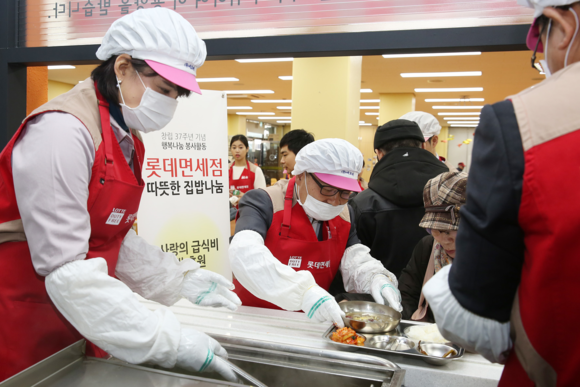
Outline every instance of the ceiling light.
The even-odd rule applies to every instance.
[[[292,100],[251,100],[252,103],[292,103]]]
[[[228,105],[227,110],[250,110],[254,108],[247,106],[246,106],[229,106]]]
[[[360,92],[363,93],[371,93],[373,92],[372,89],[361,89]]]
[[[478,117],[444,117],[444,120],[464,120],[462,121],[469,120],[480,120],[480,119],[479,115]]]
[[[446,123],[451,124],[460,124],[475,125],[479,124],[479,122],[469,121],[449,121]]]
[[[274,116],[275,117],[269,116],[261,116],[257,118],[260,119],[268,119],[285,120],[289,120],[292,118],[290,117]],[[265,114],[267,114],[266,112]]]
[[[360,109],[363,110],[379,109],[379,106],[360,106]]]
[[[278,78],[285,81],[289,80],[293,80],[293,76],[279,76]]]
[[[476,115],[478,116],[482,113],[478,112],[439,112],[438,115],[443,116],[469,116]]]
[[[381,101],[378,99],[361,99],[360,102],[363,103],[378,103]]]
[[[277,109],[284,110],[289,110],[293,108],[290,106],[278,106]]]
[[[372,126],[372,124],[370,123],[360,123],[359,126]]]
[[[291,123],[291,121],[289,120],[281,120],[277,121],[277,123]]]
[[[196,78],[197,83],[202,82],[236,82],[240,80],[238,78],[228,77],[224,77],[220,78]]]
[[[484,107],[482,106],[434,106],[431,108],[436,109],[481,109]]]
[[[452,124],[454,125],[450,125],[450,127],[476,127],[479,125],[475,125],[461,124]]]
[[[252,63],[271,62],[286,62],[293,61],[293,58],[263,58],[261,59],[235,59],[237,62],[242,63]]]
[[[393,54],[383,55],[384,58],[406,58],[427,57],[433,57],[456,56],[464,56],[477,55],[481,55],[481,52],[457,52],[453,53],[429,53],[407,54]]]
[[[467,71],[465,72],[436,72],[414,73],[400,73],[401,77],[406,78],[411,78],[432,77],[436,78],[441,77],[450,77],[473,76],[481,76],[483,72],[479,71]]]
[[[365,121],[359,121],[359,124],[365,123]]]
[[[450,98],[446,99],[444,98],[438,99],[434,98],[436,99],[425,99],[425,102],[483,102],[485,98]]]
[[[377,116],[380,114],[377,112],[367,112],[364,114],[371,116]]]
[[[263,115],[261,116],[268,115],[273,115],[276,113],[270,112],[238,112],[235,114],[240,115]]]
[[[414,88],[415,92],[479,92],[483,91],[483,87],[469,87],[465,88]]]
[[[77,67],[70,65],[55,65],[51,66],[47,66],[48,70],[52,70],[67,69],[74,69]]]
[[[229,94],[272,94],[275,92],[271,90],[225,90],[224,93]]]

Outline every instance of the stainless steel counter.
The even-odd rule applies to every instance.
[[[183,299],[171,308],[183,325],[205,332],[222,342],[242,339],[259,340],[263,342],[307,347],[315,350],[340,352],[333,346],[323,340],[322,336],[329,324],[314,324],[302,313],[247,307],[242,306],[235,313],[225,309],[204,308],[196,306]],[[443,366],[431,366],[421,361],[394,355],[382,356],[387,360],[392,361],[405,370],[404,386],[409,387],[463,387],[467,385],[471,387],[496,387],[504,367],[489,362],[479,355],[466,353],[463,358]],[[149,308],[153,310],[163,306],[140,298],[141,302]]]

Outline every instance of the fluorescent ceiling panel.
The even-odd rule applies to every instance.
[[[431,108],[436,109],[481,109],[484,107],[482,106],[434,106]]]
[[[255,63],[274,62],[286,62],[293,61],[293,58],[262,58],[260,59],[235,59],[237,62],[242,63]]]
[[[293,76],[279,76],[278,78],[282,80],[288,81],[286,80],[293,80]]]
[[[238,78],[230,77],[224,77],[220,78],[196,78],[197,83],[202,82],[236,82],[240,80]]]
[[[229,106],[228,105],[227,110],[250,110],[254,108],[247,106],[246,106]]]
[[[292,103],[292,100],[251,100],[252,103]]]
[[[425,99],[425,102],[483,102],[485,98],[436,98],[433,98],[429,99]]]
[[[274,115],[274,113],[272,112],[238,112],[235,114],[240,115],[259,115],[263,116],[268,115]]]
[[[74,69],[77,67],[70,65],[55,65],[51,66],[47,66],[48,70],[52,70],[67,69]]]
[[[483,91],[483,87],[468,87],[464,88],[414,88],[415,92],[479,92]]]
[[[436,72],[414,73],[400,73],[401,77],[406,78],[425,78],[425,77],[429,78],[450,77],[458,77],[479,76],[483,75],[481,71],[468,71],[464,72]]]
[[[224,93],[229,94],[272,94],[275,92],[271,90],[225,90]]]
[[[458,56],[464,56],[481,55],[481,52],[456,52],[454,53],[426,53],[404,54],[393,54],[383,55],[383,57],[388,59],[393,58],[406,58],[429,57],[435,57]]]

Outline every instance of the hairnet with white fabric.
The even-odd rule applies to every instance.
[[[196,70],[204,63],[207,54],[205,42],[200,39],[192,25],[178,13],[167,8],[155,8],[138,10],[115,21],[106,33],[96,54],[97,58],[101,60],[106,60],[115,55],[127,54],[136,59],[145,60],[158,73],[172,82],[199,93],[199,87],[195,81]]]
[[[441,131],[441,127],[438,121],[434,116],[430,114],[425,112],[416,111],[407,113],[399,118],[415,122],[420,128],[426,141],[427,140],[435,135],[439,135]]]
[[[357,183],[358,174],[362,171],[363,157],[361,152],[354,146],[346,140],[338,139],[323,139],[314,142],[307,145],[299,151],[296,157],[296,163],[293,171],[293,175],[299,175],[305,172],[317,174],[320,179],[328,184],[344,189],[359,191]]]
[[[538,18],[543,13],[543,9],[547,7],[555,7],[569,5],[579,1],[577,0],[517,0],[518,4],[526,7],[534,9],[534,19]]]

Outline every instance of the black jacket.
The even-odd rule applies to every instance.
[[[419,302],[425,275],[434,243],[434,239],[431,235],[427,235],[416,245],[413,251],[411,259],[401,274],[399,280],[398,288],[401,294],[403,310],[402,313],[402,318],[406,320],[410,320],[413,313],[417,310]],[[429,308],[426,316],[431,323],[435,322],[432,312]]]
[[[356,196],[350,203],[354,210],[357,233],[362,243],[370,248],[372,257],[380,260],[386,268],[398,277],[408,262],[415,246],[426,234],[425,230],[418,226],[424,214],[423,193],[424,187],[429,180],[444,172],[449,172],[448,167],[429,152],[421,148],[401,147],[393,150],[383,157],[375,166],[370,179],[369,188]]]

